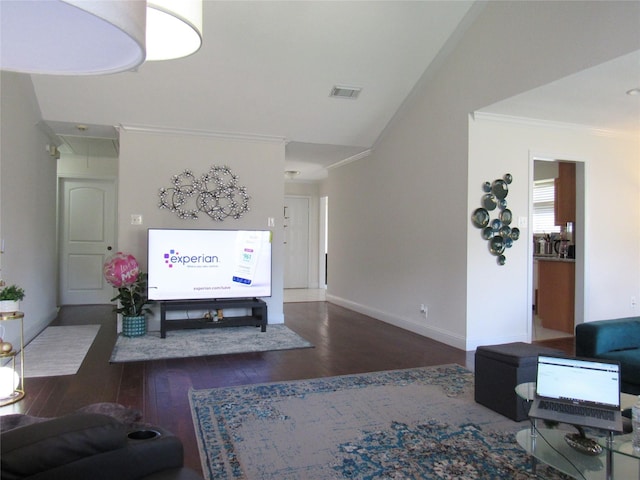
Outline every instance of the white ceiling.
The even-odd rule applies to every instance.
[[[96,77],[32,76],[44,120],[51,121],[103,125],[129,125],[225,134],[254,135],[281,138],[288,142],[287,160],[304,173],[298,178],[317,178],[319,166],[341,160],[371,146],[472,5],[473,1],[377,2],[230,2],[204,1],[203,46],[195,55],[179,60],[145,63],[135,72]],[[362,87],[357,100],[329,98],[333,85]],[[89,129],[83,135],[92,135]]]
[[[32,76],[43,117],[51,130],[64,136],[101,137],[113,135],[113,125],[122,125],[208,133],[279,138],[287,142],[286,169],[302,171],[297,180],[315,180],[325,177],[327,166],[370,150],[419,79],[473,6],[473,1],[444,1],[282,2],[232,2],[204,1],[204,44],[198,53],[183,59],[143,64],[137,71],[97,77]],[[623,91],[640,86],[640,59],[636,53],[483,109],[491,113],[611,127],[628,126],[640,130],[640,97],[625,96]],[[334,85],[362,87],[362,91],[356,100],[329,98],[329,93]],[[82,133],[74,128],[79,122],[90,127]],[[72,139],[77,144],[87,148],[87,143]]]
[[[559,122],[592,127],[599,129],[617,131],[640,132],[640,94],[632,96],[625,93],[634,88],[640,88],[640,50],[631,53],[577,73],[546,85],[507,99],[482,109],[481,111],[494,114],[527,118],[550,122]]]

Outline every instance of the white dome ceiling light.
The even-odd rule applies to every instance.
[[[0,69],[25,73],[65,75],[94,75],[114,73],[134,69],[145,60],[145,34],[146,2],[141,0],[123,2],[78,0],[22,1],[9,0],[0,2]]]
[[[147,49],[146,59],[150,61],[175,59],[190,55],[198,51],[202,43],[202,0],[148,0],[146,41]]]
[[[121,1],[99,0],[1,0],[0,5],[0,69],[22,73],[62,75],[99,75],[134,70],[146,60],[169,60],[193,54],[200,48],[202,41],[202,0],[137,0]]]

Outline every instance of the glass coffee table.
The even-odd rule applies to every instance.
[[[618,478],[631,479],[636,478],[640,479],[640,451],[634,449],[632,443],[632,433],[629,434],[614,436],[612,442],[608,442],[608,437],[599,438],[598,443],[609,452],[610,452],[615,459],[613,462],[613,473],[612,478]],[[618,459],[625,459],[629,464],[636,466],[633,471],[630,470],[623,473],[618,471]]]
[[[532,457],[532,472],[539,477],[536,466],[538,461],[550,466],[561,472],[574,478],[588,480],[606,480],[606,459],[605,450],[597,456],[587,456],[571,448],[566,442],[564,437],[568,431],[554,428],[537,427],[533,436],[529,428],[523,429],[516,434],[517,443]]]
[[[570,447],[565,440],[565,435],[572,431],[563,429],[539,427],[535,419],[531,419],[531,427],[519,431],[516,435],[517,442],[532,458],[532,472],[537,475],[536,463],[538,461],[553,467],[563,473],[577,479],[588,480],[616,480],[640,478],[640,453],[633,450],[631,443],[631,435],[604,435],[596,440],[604,448],[599,455],[593,456],[584,454]],[[535,381],[516,386],[516,394],[525,401],[533,401],[535,394]],[[621,398],[621,409],[630,408],[638,397],[622,393]]]

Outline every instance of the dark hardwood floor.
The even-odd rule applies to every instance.
[[[108,364],[116,336],[116,321],[111,305],[63,307],[53,325],[101,324],[101,328],[77,375],[42,378],[29,378],[25,380],[26,397],[16,404],[0,408],[0,415],[24,413],[36,416],[51,417],[71,413],[83,406],[99,402],[116,402],[141,411],[145,422],[163,426],[178,435],[185,445],[185,465],[201,472],[200,463],[187,394],[190,388],[199,389],[255,383],[300,379],[454,363],[473,369],[474,355],[326,302],[286,303],[284,307],[286,325],[313,344],[314,348],[293,350],[117,364]],[[538,342],[561,349],[569,354],[574,354],[573,338]]]

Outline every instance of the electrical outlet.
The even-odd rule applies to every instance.
[[[421,304],[420,307],[420,311],[425,318],[427,318],[428,314],[428,308],[425,304]]]
[[[143,218],[141,214],[132,214],[131,217],[131,225],[142,225],[143,221]]]
[[[631,308],[634,309],[636,308],[637,302],[636,298],[637,297],[633,296],[631,298]]]

